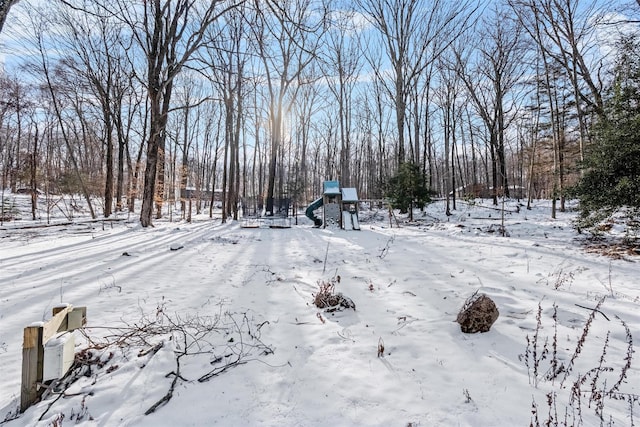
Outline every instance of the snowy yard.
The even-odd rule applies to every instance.
[[[640,258],[630,255],[616,259],[585,251],[570,223],[574,213],[564,213],[550,221],[548,202],[538,202],[533,211],[516,210],[513,202],[504,221],[508,237],[499,234],[499,212],[487,207],[462,204],[448,220],[440,203],[429,205],[425,215],[416,212],[416,223],[390,227],[386,212],[363,212],[360,231],[317,229],[305,218],[290,229],[248,228],[199,216],[193,223],[157,221],[154,228],[143,229],[134,221],[20,229],[12,222],[0,228],[0,421],[14,418],[20,400],[22,330],[32,322],[48,320],[53,306],[64,303],[88,307],[85,333],[76,330],[76,353],[83,355],[84,367],[73,368],[82,376],[62,393],[53,393],[4,426],[211,426],[515,426],[542,425],[552,416],[562,425],[600,425],[600,413],[606,425],[627,426],[640,424],[640,374],[636,356],[628,368],[631,335],[636,344],[640,336]],[[464,335],[455,319],[464,302],[476,291],[487,294],[497,305],[501,315],[488,333]],[[353,300],[357,309],[328,313],[312,305],[320,284],[339,277],[336,289]],[[172,398],[157,406],[171,388]]]

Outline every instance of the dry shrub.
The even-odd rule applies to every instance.
[[[611,331],[607,331],[603,337],[589,333],[598,313],[606,320],[610,319],[600,310],[605,300],[603,296],[591,310],[573,350],[561,338],[558,331],[558,307],[554,303],[552,315],[553,335],[549,346],[549,337],[542,337],[541,332],[544,328],[542,316],[542,305],[538,304],[537,323],[534,336],[527,336],[527,346],[523,358],[528,371],[531,385],[536,388],[543,386],[547,388],[546,405],[537,403],[534,397],[531,406],[531,427],[554,426],[577,427],[591,425],[610,426],[616,424],[613,416],[626,416],[630,426],[636,425],[634,419],[640,405],[640,395],[634,393],[634,388],[628,386],[634,351],[632,333],[627,323],[616,316],[624,332],[626,349],[621,360],[617,359],[610,355],[611,345],[610,339]],[[581,358],[580,371],[575,367]],[[597,347],[602,347],[598,356]],[[590,363],[593,367],[587,370]]]
[[[336,284],[340,283],[340,276],[335,276],[328,281],[322,280],[318,282],[319,291],[314,295],[314,305],[319,308],[324,309],[329,312],[350,308],[354,310],[356,309],[354,302],[349,298],[340,293],[336,293],[335,290]]]

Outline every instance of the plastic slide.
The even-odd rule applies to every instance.
[[[322,220],[318,217],[314,215],[314,211],[319,208],[323,205],[323,197],[320,197],[309,205],[306,209],[304,214],[314,222],[315,227],[319,227],[322,226]]]
[[[353,229],[352,218],[352,217],[351,213],[347,211],[343,211],[342,214],[343,227],[345,230],[349,230]]]
[[[353,229],[356,230],[360,230],[359,221],[358,217],[356,213],[352,213],[351,216]]]

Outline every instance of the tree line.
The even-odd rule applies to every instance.
[[[115,212],[140,210],[140,222],[145,227],[176,210],[189,220],[193,201],[197,213],[220,204],[224,220],[251,211],[278,212],[280,198],[304,206],[320,192],[322,180],[339,179],[343,186],[356,187],[363,199],[379,199],[394,194],[408,170],[421,198],[428,194],[445,198],[447,213],[455,209],[459,197],[516,197],[530,204],[534,198],[552,199],[552,217],[565,207],[566,197],[580,196],[586,217],[591,211],[612,207],[611,191],[623,196],[637,187],[637,165],[629,165],[629,151],[637,145],[638,29],[640,3],[606,4],[593,0],[355,0],[237,0],[229,1],[179,0],[55,0],[46,5],[5,0],[0,3],[0,21],[6,42],[1,48],[17,63],[0,72],[0,167],[2,188],[26,188],[52,194],[77,194],[84,198],[93,216],[110,217]],[[606,149],[621,155],[607,173],[596,173],[611,157]],[[637,200],[616,196],[614,205],[640,206]],[[604,187],[601,183],[612,174],[627,180],[621,186],[617,178]],[[415,203],[413,195],[403,203]]]

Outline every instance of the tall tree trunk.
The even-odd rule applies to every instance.
[[[491,169],[492,193],[492,201],[494,206],[498,206],[498,189],[499,185],[498,172],[499,166],[496,151],[497,144],[496,141],[495,129],[491,129],[490,133],[491,141],[490,145],[491,165]]]
[[[211,201],[209,209],[209,217],[212,218],[213,216],[213,209],[215,205],[216,200],[215,196],[216,192],[217,176],[217,165],[219,158],[219,145],[221,129],[222,125],[221,120],[217,120],[216,133],[214,138],[215,142],[214,157],[212,163],[212,169],[211,173],[212,177],[211,188]],[[224,220],[224,214],[223,217]]]
[[[224,149],[223,164],[222,187],[222,222],[225,224],[228,216],[228,198],[229,190],[228,192],[229,172],[229,153],[231,149],[233,128],[232,130],[232,123],[233,119],[230,95],[226,93],[225,98],[225,131],[224,136],[225,144]]]
[[[455,129],[456,129],[455,111],[452,111],[451,136],[451,177],[452,199],[452,208],[454,211],[457,209],[456,204],[456,189],[457,185],[456,178],[456,160],[459,160],[457,156],[457,142]]]
[[[30,164],[30,179],[31,201],[32,219],[35,220],[37,219],[37,202],[38,194],[37,171],[39,139],[38,127],[36,123],[35,127],[35,131],[33,147]],[[4,203],[4,201],[0,199],[0,203]]]
[[[444,170],[442,182],[443,184],[443,191],[446,199],[445,214],[448,216],[452,215],[450,204],[450,195],[449,182],[453,182],[450,176],[451,172],[450,168],[451,164],[450,159],[451,135],[452,131],[451,124],[451,100],[449,96],[448,86],[446,89],[444,104],[443,130],[444,148]],[[455,187],[453,191],[455,194]]]
[[[532,142],[530,158],[529,171],[529,179],[527,189],[527,195],[528,193],[527,202],[527,210],[531,210],[531,204],[533,196],[534,169],[536,156],[537,134],[537,124],[536,127],[536,133],[532,133]]]
[[[242,69],[239,63],[239,69],[236,86],[236,111],[235,126],[233,138],[234,142],[234,167],[232,171],[233,175],[234,187],[232,211],[234,220],[238,221],[238,208],[240,200],[240,146],[241,130],[243,126],[242,79]]]
[[[497,102],[497,129],[498,133],[497,148],[497,155],[499,163],[500,179],[500,185],[502,188],[502,193],[503,197],[510,197],[508,182],[505,149],[505,117],[503,104],[504,100],[504,93],[500,90],[498,90]]]
[[[139,179],[142,166],[142,155],[144,151],[145,145],[144,143],[140,144],[136,158],[136,161],[134,165],[131,164],[130,154],[127,149],[127,153],[129,164],[129,169],[132,176],[131,182],[129,184],[129,194],[128,209],[131,214],[135,211],[135,202],[139,194]],[[143,128],[141,136],[142,142],[147,140],[150,109],[148,99],[145,102],[144,117],[142,121]]]
[[[187,103],[184,108],[184,111],[182,135],[183,144],[182,149],[182,156],[180,170],[180,203],[183,220],[187,217],[186,213],[187,209],[185,197],[187,197],[187,188],[189,171],[189,167],[188,163],[190,147],[189,136],[189,120],[190,106],[188,98]],[[189,215],[188,222],[191,221],[189,210]],[[189,198],[193,197],[193,194],[189,194]],[[200,187],[195,190],[200,190]]]
[[[268,172],[267,194],[266,207],[267,215],[272,216],[274,213],[274,199],[275,185],[277,161],[280,148],[281,130],[281,106],[276,106],[277,110],[271,112],[271,149]]]
[[[166,157],[166,140],[164,134],[160,139],[157,154],[156,173],[155,196],[155,205],[156,213],[155,218],[158,219],[162,218],[162,211],[165,199],[165,189],[166,181],[165,177]]]
[[[109,111],[103,111],[106,135],[105,134],[106,154],[106,163],[105,161],[106,174],[104,192],[104,217],[107,218],[113,213],[113,200],[114,176],[113,171],[114,167],[113,144],[112,138],[113,134],[113,122],[111,119],[111,115]]]
[[[156,209],[156,219],[161,218],[164,194],[164,167],[165,135],[168,116],[169,102],[173,86],[171,82],[165,82],[163,93],[155,89],[161,87],[160,80],[160,69],[155,77],[152,76],[149,87],[150,115],[150,130],[147,145],[147,160],[144,175],[144,183],[140,222],[143,227],[152,226],[154,204]]]
[[[149,139],[146,144],[147,148],[146,153],[146,166],[144,172],[143,194],[140,218],[141,225],[144,227],[152,226],[153,209],[154,205],[157,169],[159,155],[158,154],[160,146],[161,130],[159,120],[160,111],[159,100],[151,97],[150,134]]]
[[[116,189],[116,209],[119,213],[123,208],[123,202],[122,202],[124,190],[124,170],[125,160],[126,140],[121,129],[121,125],[120,122],[117,126],[118,144],[118,159],[117,166]]]
[[[401,65],[399,62],[396,72],[396,89],[395,102],[396,114],[397,136],[397,164],[398,166],[405,161],[405,141],[404,134],[406,110],[406,99],[404,89],[404,77]]]

